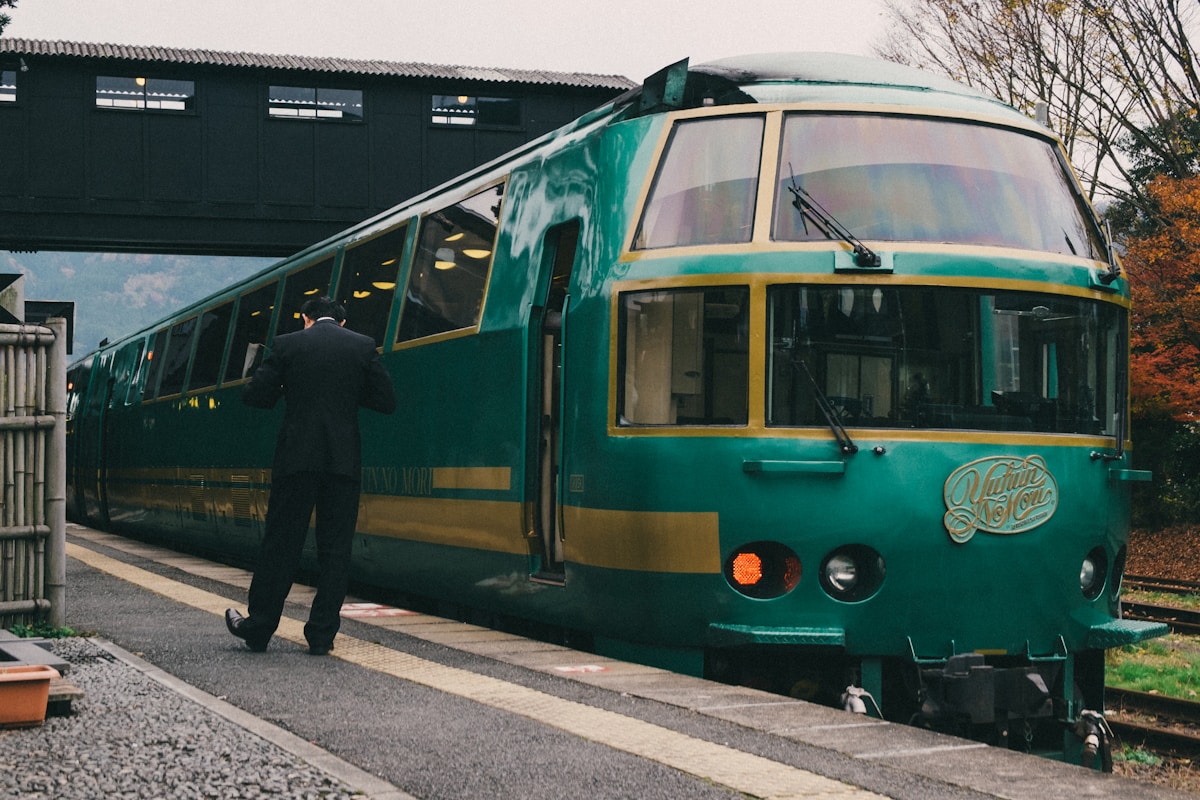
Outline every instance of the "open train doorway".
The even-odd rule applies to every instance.
[[[579,236],[579,221],[574,221],[549,229],[545,237],[543,263],[539,278],[538,295],[542,300],[531,319],[534,382],[529,394],[536,408],[531,410],[536,446],[531,527],[541,545],[540,563],[534,577],[547,582],[562,583],[565,579],[563,544],[565,536],[560,508],[562,433],[561,403],[564,376],[562,355],[571,275],[576,258]]]

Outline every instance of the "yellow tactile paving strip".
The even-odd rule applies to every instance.
[[[822,799],[863,800],[882,797],[854,786],[761,757],[691,737],[666,728],[461,669],[445,666],[339,633],[333,655],[356,665],[522,716],[606,746],[652,760],[697,777],[764,800]],[[67,544],[67,554],[86,565],[179,602],[221,617],[231,602],[226,598],[155,574],[74,544]],[[303,622],[284,616],[276,635],[304,646]]]

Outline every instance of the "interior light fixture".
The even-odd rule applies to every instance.
[[[465,236],[465,232],[460,231],[451,235],[446,237],[444,241],[450,242],[454,242],[460,240]]]
[[[435,268],[441,270],[447,270],[455,267],[455,253],[453,249],[449,248],[439,248],[435,253]]]
[[[482,259],[487,257],[492,254],[490,250],[471,248],[473,249],[462,249],[463,254],[475,259]]]
[[[396,286],[396,282],[380,281],[371,282],[371,286],[377,289],[384,291],[393,290]]]
[[[371,292],[366,290],[355,290],[353,294],[354,299],[364,299],[370,296]]]

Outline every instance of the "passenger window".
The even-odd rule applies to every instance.
[[[115,391],[109,406],[114,406],[119,403],[129,405],[135,401],[135,390],[138,371],[143,363],[142,355],[145,344],[144,340],[137,340],[122,347],[114,361]]]
[[[240,299],[230,345],[230,354],[226,364],[224,383],[248,378],[261,361],[270,329],[271,317],[278,286],[276,281],[244,294]]]
[[[397,337],[398,343],[446,332],[470,328],[478,324],[482,311],[494,250],[504,186],[499,184],[458,203],[426,216],[422,221]]]
[[[277,320],[275,334],[279,335],[303,330],[301,319],[301,307],[310,299],[328,294],[334,260],[331,256],[289,275],[285,279],[283,297],[281,303],[281,312]]]
[[[152,349],[147,352],[145,362],[142,370],[145,374],[145,381],[143,385],[142,396],[143,401],[152,399],[155,395],[159,375],[162,369],[162,362],[166,347],[168,331],[165,327],[155,334]]]
[[[407,225],[386,232],[368,241],[346,249],[343,260],[337,298],[345,306],[347,314],[346,327],[374,338],[378,347],[383,345],[407,232]]]
[[[665,150],[633,243],[634,249],[749,242],[752,236],[764,123],[761,116],[743,116],[682,121],[676,124]]]
[[[623,425],[744,425],[748,422],[749,292],[747,286],[695,289],[638,291],[620,295],[618,365],[621,387],[618,392],[617,424]]]
[[[197,325],[197,317],[192,317],[171,327],[159,393],[160,398],[182,392],[189,362]]]
[[[75,417],[81,398],[86,394],[94,360],[94,356],[68,370],[68,403],[66,419],[70,420]]]
[[[188,387],[195,389],[215,386],[220,375],[220,367],[229,330],[229,325],[232,314],[232,302],[228,302],[218,307],[205,311],[200,320],[199,337]]]

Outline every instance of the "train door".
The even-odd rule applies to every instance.
[[[565,578],[563,558],[563,541],[565,537],[559,505],[562,439],[561,401],[564,376],[562,357],[566,315],[569,299],[568,289],[577,251],[579,223],[574,221],[553,228],[546,234],[542,269],[539,276],[538,295],[543,301],[534,308],[530,323],[531,356],[530,417],[532,467],[530,471],[530,526],[541,544],[541,556],[536,579],[561,583]]]

